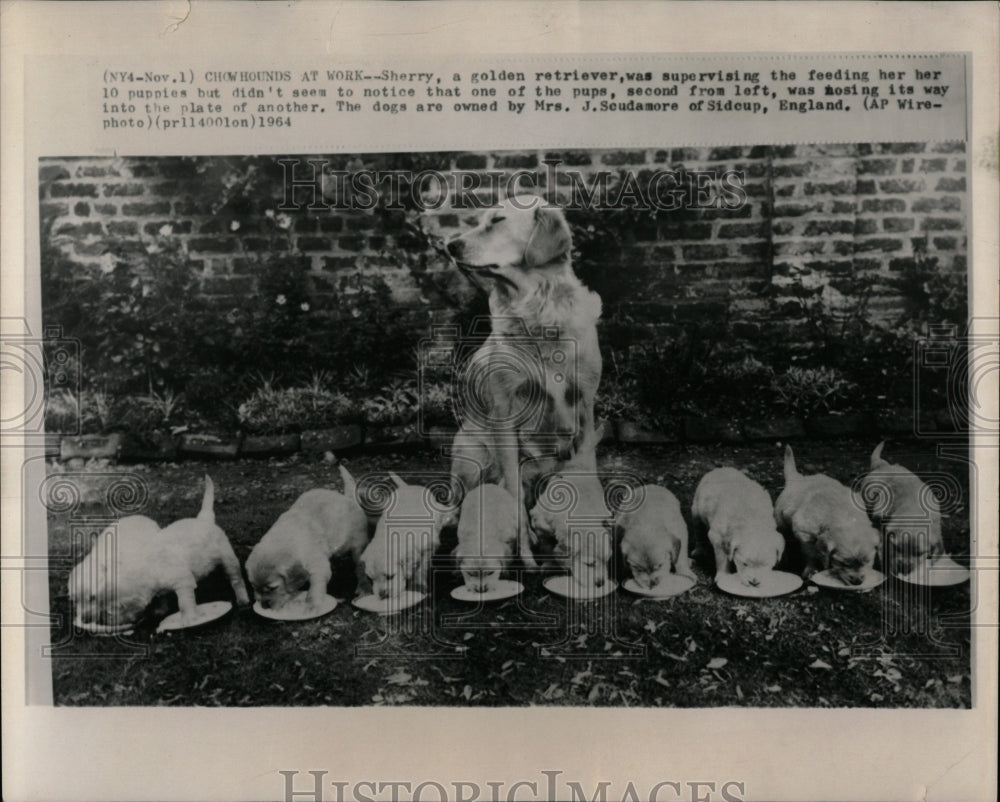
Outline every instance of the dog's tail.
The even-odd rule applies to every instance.
[[[215,495],[214,483],[208,474],[205,475],[205,489],[201,508],[196,519],[213,524],[215,523],[214,505]]]
[[[398,488],[403,488],[407,486],[406,482],[400,477],[395,473],[389,470],[388,474],[390,478],[397,487]]]
[[[801,475],[797,469],[794,456],[793,451],[790,445],[786,445],[783,466],[784,476],[786,484],[795,479],[801,478]]]
[[[350,499],[356,500],[357,496],[357,485],[355,480],[345,466],[341,463],[338,467],[344,486],[344,495]]]
[[[881,441],[875,448],[871,455],[871,464],[870,466],[871,470],[887,467],[888,463],[882,456],[882,452],[885,445],[885,441]]]

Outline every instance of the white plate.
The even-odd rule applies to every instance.
[[[780,571],[770,571],[760,575],[761,583],[757,586],[749,586],[741,582],[738,574],[734,573],[721,575],[716,579],[716,584],[719,589],[732,595],[753,598],[767,598],[785,595],[798,590],[803,584],[802,578],[796,574]]]
[[[215,601],[197,605],[195,619],[189,623],[182,620],[180,612],[175,613],[163,619],[157,627],[157,632],[178,630],[199,627],[217,620],[228,614],[232,608],[232,603],[225,601]]]
[[[961,584],[969,580],[970,576],[969,570],[957,563],[949,556],[943,555],[929,565],[924,565],[905,575],[897,575],[899,579],[908,583],[929,586],[951,586]]]
[[[630,578],[623,583],[623,588],[632,593],[654,599],[666,599],[684,593],[696,585],[696,579],[690,576],[671,573],[654,588],[644,588],[639,585],[634,578]]]
[[[356,607],[363,610],[384,615],[394,614],[419,604],[428,594],[408,590],[396,598],[381,599],[373,594],[356,598],[351,603]]]
[[[318,606],[308,606],[306,602],[307,594],[303,593],[290,601],[280,608],[262,608],[260,601],[254,601],[253,610],[257,615],[270,620],[281,621],[303,621],[318,618],[326,615],[334,610],[338,604],[337,599],[327,594]]]
[[[812,582],[822,587],[830,589],[863,592],[871,590],[879,586],[885,582],[887,576],[876,570],[870,568],[863,583],[859,585],[850,585],[843,582],[832,575],[829,570],[820,571],[811,576]]]
[[[496,583],[495,589],[487,592],[477,592],[470,589],[464,584],[453,589],[450,596],[457,600],[467,602],[484,602],[501,600],[514,597],[523,592],[524,588],[521,583],[513,580],[501,580]]]
[[[132,634],[136,623],[129,623],[117,625],[105,625],[97,623],[85,622],[79,619],[74,619],[73,623],[74,627],[78,628],[90,634],[105,637],[120,634],[125,635]]]
[[[571,584],[569,575],[559,575],[547,579],[542,583],[546,589],[558,595],[580,601],[588,601],[604,597],[614,592],[617,586],[616,582],[609,580],[600,588],[592,587],[590,594],[581,594],[579,587],[575,583]]]

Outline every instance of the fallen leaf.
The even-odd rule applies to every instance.
[[[766,691],[774,693],[779,692],[782,690],[780,685],[773,685],[767,686],[765,688]]]
[[[653,681],[665,687],[671,687],[671,683],[662,676],[662,669],[656,676],[652,677]]]
[[[725,658],[719,657],[715,657],[710,660],[706,667],[707,668],[712,670],[721,668],[725,666],[729,661]]]
[[[832,669],[831,665],[821,660],[817,659],[812,663],[808,666],[811,668]]]

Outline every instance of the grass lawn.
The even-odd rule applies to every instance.
[[[751,601],[721,594],[710,583],[710,566],[696,564],[700,584],[684,595],[664,601],[641,600],[620,590],[601,602],[581,604],[553,596],[541,587],[542,573],[523,573],[524,595],[480,608],[452,600],[447,592],[461,581],[444,559],[435,571],[433,600],[389,619],[356,610],[345,602],[325,618],[303,623],[275,623],[243,610],[201,629],[156,635],[153,623],[124,638],[96,638],[71,631],[65,559],[50,575],[54,700],[59,705],[480,705],[487,706],[542,705],[822,707],[970,707],[970,584],[918,594],[894,580],[865,595],[806,587],[787,597]],[[276,518],[304,490],[318,486],[341,487],[336,467],[321,460],[296,459],[120,466],[148,483],[149,503],[143,511],[162,525],[198,512],[204,473],[209,470],[217,486],[216,515],[241,561]],[[684,445],[640,449],[602,448],[599,462],[602,475],[625,471],[673,490],[687,513],[696,482],[711,468],[729,464],[744,470],[776,495],[781,490],[781,448],[776,443],[737,447]],[[949,472],[964,490],[959,506],[944,522],[945,546],[962,563],[969,554],[968,465],[935,457],[932,443],[889,443],[885,456],[918,472]],[[826,472],[847,484],[866,469],[872,441],[800,441],[794,448],[802,473]],[[371,472],[447,473],[447,460],[430,452],[357,456],[344,461],[357,478]],[[68,554],[72,523],[65,514],[49,516],[50,554]],[[87,487],[75,519],[105,514],[101,487]],[[200,601],[230,597],[225,578],[212,576],[199,590]],[[337,577],[350,577],[348,565],[335,572],[332,593],[343,592]]]

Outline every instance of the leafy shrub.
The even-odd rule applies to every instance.
[[[791,412],[805,415],[831,411],[855,389],[855,385],[841,376],[838,370],[830,368],[805,368],[793,367],[774,378],[772,387],[783,407]]]
[[[344,394],[317,387],[301,387],[278,389],[266,382],[248,399],[238,406],[238,417],[241,425],[249,431],[263,434],[296,432],[306,429],[330,427],[359,420],[359,409]]]

